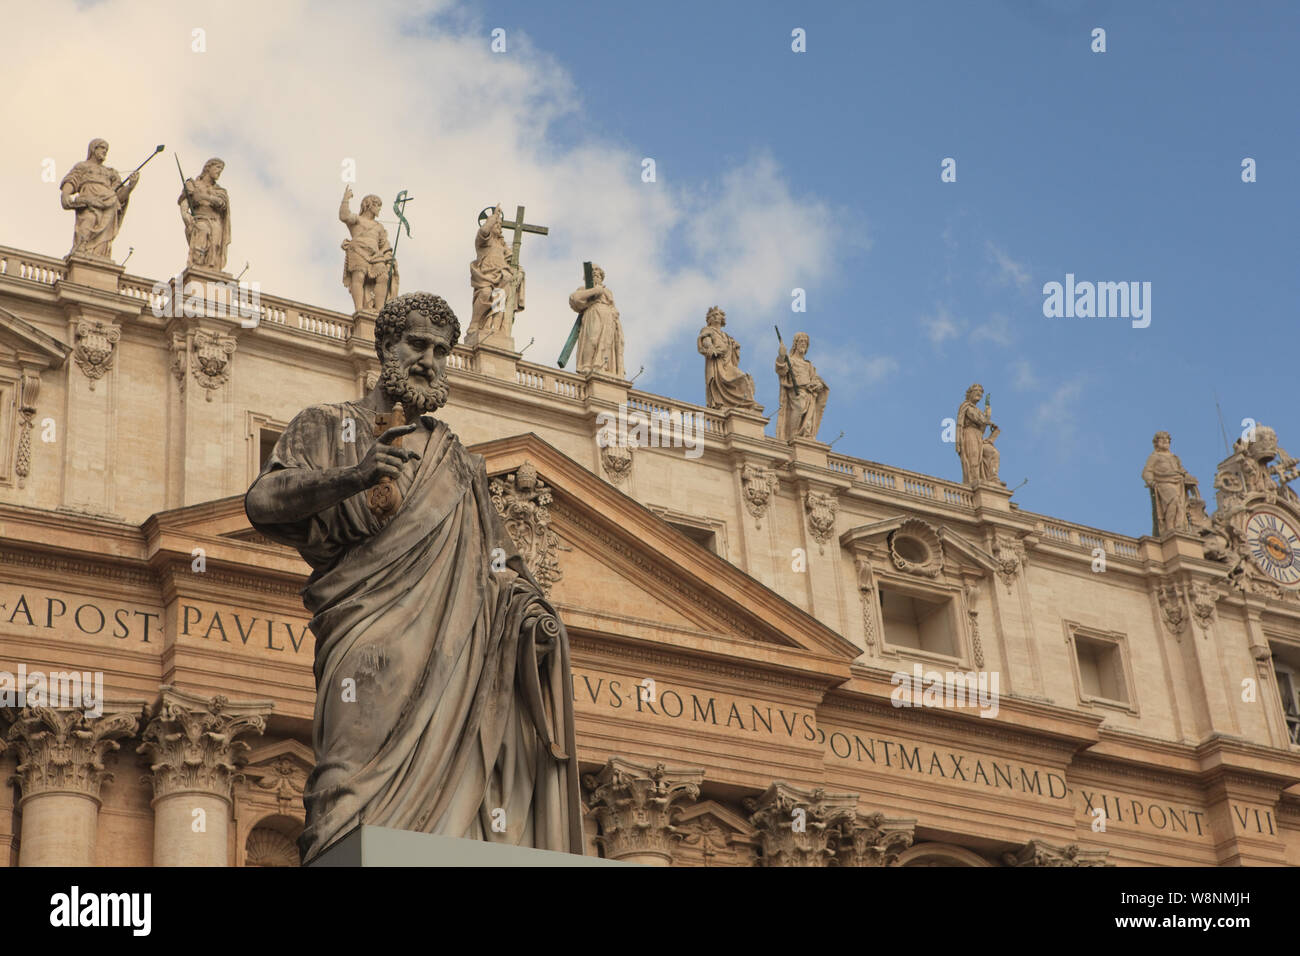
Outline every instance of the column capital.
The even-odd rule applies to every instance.
[[[220,695],[208,698],[164,685],[153,715],[141,735],[143,742],[136,751],[149,759],[155,800],[179,793],[199,792],[229,800],[232,780],[249,745],[236,738],[248,733],[262,734],[265,729],[267,715],[274,705],[269,701],[232,702]]]
[[[624,859],[630,857],[659,857],[664,866],[671,862],[673,846],[682,836],[671,821],[678,801],[698,798],[705,771],[701,769],[667,767],[662,763],[652,767],[613,756],[597,774],[587,774],[583,781],[591,792],[592,814],[600,825],[600,836],[596,838],[608,859]]]
[[[888,819],[881,813],[877,812],[867,815],[859,815],[841,820],[836,855],[832,865],[842,867],[879,867],[892,865],[901,853],[913,844],[916,819]]]
[[[743,803],[751,823],[758,831],[762,853],[760,865],[768,867],[787,866],[824,867],[836,854],[842,826],[856,816],[858,794],[831,794],[822,789],[805,790],[777,780],[758,798],[747,798]]]
[[[1014,853],[1007,853],[1002,856],[1005,865],[1013,867],[1065,867],[1088,866],[1113,866],[1105,860],[1109,851],[1083,849],[1077,843],[1064,846],[1051,844],[1034,838]]]
[[[68,793],[86,796],[98,802],[101,785],[113,779],[113,774],[105,769],[104,757],[120,748],[119,740],[136,734],[144,711],[144,701],[131,701],[105,705],[101,715],[94,718],[75,708],[24,707],[15,715],[5,736],[18,758],[16,780],[20,783],[23,801],[47,793]]]

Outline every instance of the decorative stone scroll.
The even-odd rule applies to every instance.
[[[228,335],[200,330],[194,335],[193,350],[194,355],[193,370],[194,379],[205,389],[207,401],[212,402],[214,391],[220,388],[230,380],[232,357],[236,347],[235,339]]]
[[[769,509],[771,501],[779,489],[779,478],[775,470],[760,467],[746,462],[741,477],[746,508],[755,519],[755,528],[761,528],[761,519]]]
[[[805,508],[809,530],[819,545],[819,552],[824,554],[826,544],[831,538],[834,531],[837,511],[837,500],[834,494],[810,491],[805,494]]]

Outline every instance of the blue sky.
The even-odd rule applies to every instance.
[[[830,208],[834,263],[828,275],[807,282],[808,313],[792,315],[787,295],[758,315],[729,310],[728,322],[768,409],[776,404],[771,323],[812,334],[812,357],[833,389],[821,436],[843,452],[954,479],[961,473],[952,445],[940,442],[940,419],[954,414],[967,384],[978,379],[992,393],[1004,477],[1024,508],[1128,534],[1149,533],[1151,506],[1139,476],[1154,431],[1165,428],[1206,496],[1223,449],[1213,395],[1218,394],[1231,440],[1247,415],[1277,427],[1281,444],[1300,447],[1295,407],[1298,277],[1295,235],[1300,149],[1294,117],[1300,8],[1283,4],[1170,3],[672,4],[613,9],[606,4],[493,2],[482,7],[482,24],[518,30],[572,73],[584,109],[554,130],[557,139],[599,133],[656,159],[659,179],[708,190],[724,166],[760,152],[773,157],[795,196]],[[1047,319],[1041,286],[1069,272],[1081,280],[1152,282],[1152,325],[1138,330],[1122,319]],[[701,401],[700,362],[685,339],[648,357],[629,355],[630,373],[647,364],[640,387]],[[836,357],[841,350],[875,358],[874,373],[860,376]],[[940,183],[942,158],[957,159],[957,183]],[[1242,158],[1257,160],[1258,182],[1241,182]],[[789,49],[793,27],[807,30],[807,53]],[[1090,51],[1092,28],[1106,29],[1107,52]],[[631,322],[645,304],[619,304]]]
[[[63,256],[71,220],[58,206],[57,181],[96,135],[111,141],[110,164],[127,171],[161,141],[195,173],[209,155],[225,159],[234,223],[229,265],[273,294],[340,311],[352,310],[339,276],[341,168],[356,167],[355,197],[410,190],[412,236],[401,241],[402,288],[435,290],[466,315],[476,212],[498,199],[552,230],[524,242],[529,302],[514,331],[529,360],[552,363],[574,319],[566,304],[587,258],[604,266],[626,326],[629,375],[646,366],[637,387],[702,403],[702,363],[694,342],[708,306],[721,305],[769,412],[775,417],[774,322],[789,340],[803,329],[832,395],[820,437],[839,452],[957,480],[959,461],[940,431],[973,380],[992,393],[1003,476],[1024,508],[1130,535],[1150,532],[1150,502],[1139,476],[1155,430],[1165,429],[1206,496],[1224,449],[1213,399],[1217,390],[1231,441],[1247,415],[1276,428],[1282,445],[1300,453],[1300,424],[1294,409],[1300,144],[1295,115],[1300,6],[1275,3],[1140,2],[595,4],[438,0],[307,0],[148,3],[48,1],[9,10],[0,50],[11,85],[0,107],[0,183],[7,211],[0,243]],[[139,275],[167,277],[185,261],[173,159],[146,168],[113,253]],[[1044,318],[1042,286],[1070,274],[1087,281],[1152,283],[1151,321]],[[791,313],[791,288],[806,289],[807,313]],[[1242,158],[1256,159],[1258,182],[1241,182]],[[944,157],[957,160],[957,182],[939,181]],[[492,29],[506,30],[507,53],[490,51]],[[641,182],[642,158],[656,159],[656,182]],[[1091,52],[1093,28],[1106,29],[1106,53]],[[807,52],[791,52],[793,28],[806,30]]]

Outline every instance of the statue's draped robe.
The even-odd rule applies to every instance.
[[[190,181],[194,187],[192,225],[187,224],[186,237],[189,248],[189,263],[194,266],[220,271],[225,269],[231,236],[231,214],[227,189],[216,184],[209,184],[201,177]],[[184,205],[190,201],[183,190],[177,205]],[[214,208],[211,201],[215,198],[219,198],[223,206],[221,210]]]
[[[111,244],[119,231],[129,201],[120,203],[115,193],[123,183],[115,169],[90,160],[77,163],[65,176],[60,185],[60,190],[70,182],[79,198],[89,200],[95,204],[76,210],[72,253],[76,253],[106,258],[111,257]],[[96,204],[111,198],[113,203],[103,209]]]
[[[982,411],[975,401],[964,401],[959,409],[956,421],[957,431],[957,452],[962,466],[964,483],[991,479],[985,473],[983,461],[984,430],[990,423],[988,414]]]
[[[754,407],[754,384],[751,376],[739,368],[739,344],[719,327],[707,326],[700,333],[697,340],[698,351],[705,356],[705,379],[706,403],[710,408]]]
[[[625,376],[624,355],[624,337],[618,311],[615,307],[612,293],[607,289],[603,289],[600,294],[588,301],[584,309],[582,294],[589,291],[584,286],[572,293],[569,300],[571,308],[581,315],[581,326],[576,347],[577,357],[575,368],[580,373],[585,373],[593,370],[621,378]]]
[[[403,495],[398,510],[385,525],[370,515],[363,492],[295,524],[256,524],[263,534],[296,547],[314,571],[303,594],[316,640],[315,768],[304,791],[307,823],[299,842],[305,864],[360,823],[582,854],[567,635],[522,562],[492,505],[482,457],[469,454],[445,424],[424,415],[422,426],[404,440],[423,457],[405,465],[396,483]],[[357,464],[373,441],[374,411],[353,403],[309,407],[290,422],[262,473],[282,468],[322,469]],[[538,663],[536,645],[546,637],[548,631],[555,648]],[[546,612],[541,624],[524,620],[533,605]],[[505,832],[493,832],[494,811],[504,810]],[[355,441],[342,441],[347,418],[355,422]],[[345,679],[355,680],[355,703],[345,700]]]
[[[1161,535],[1170,530],[1187,530],[1186,509],[1187,494],[1186,489],[1186,473],[1178,456],[1168,451],[1152,451],[1144,466],[1141,478],[1151,487],[1154,517],[1154,534]]]
[[[780,440],[789,441],[796,437],[816,439],[828,397],[828,388],[817,373],[814,365],[806,359],[788,352],[783,359],[779,354],[774,367],[780,381],[780,396],[776,434]],[[820,390],[814,395],[809,387],[814,381],[821,385]]]
[[[516,274],[509,261],[509,250],[502,237],[495,234],[486,222],[478,231],[475,242],[477,257],[470,265],[470,277],[473,294],[470,330],[499,331],[503,329],[510,296],[514,295],[514,312],[520,312],[525,310],[525,279],[522,269]],[[498,303],[502,308],[493,311],[495,289],[501,289],[505,298]]]

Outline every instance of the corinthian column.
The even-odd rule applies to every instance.
[[[774,782],[760,797],[746,799],[743,804],[759,834],[762,853],[759,865],[769,867],[787,866],[824,867],[836,856],[843,827],[854,819],[858,798],[856,794],[828,794],[822,789],[804,790],[782,782]]]
[[[601,832],[597,840],[606,858],[662,867],[671,866],[673,845],[682,836],[672,824],[671,818],[676,802],[684,798],[696,799],[705,771],[697,769],[666,768],[662,763],[652,768],[617,758],[611,758],[597,774],[585,776],[584,782],[591,791],[592,813],[599,823]]]
[[[17,777],[20,784],[22,821],[19,866],[94,866],[101,784],[114,778],[104,767],[104,756],[120,747],[116,740],[135,734],[139,724],[143,701],[109,707],[97,718],[71,708],[24,707],[14,719],[5,737],[18,756]]]
[[[236,737],[248,733],[263,733],[271,701],[230,703],[224,696],[206,698],[164,686],[154,715],[143,732],[138,752],[148,756],[155,799],[154,866],[228,866],[228,837],[231,812],[231,785],[240,759],[249,747]]]
[[[888,819],[880,812],[867,815],[849,817],[842,821],[839,830],[837,853],[832,865],[843,867],[880,867],[892,865],[899,855],[912,845],[916,821],[912,819]]]

